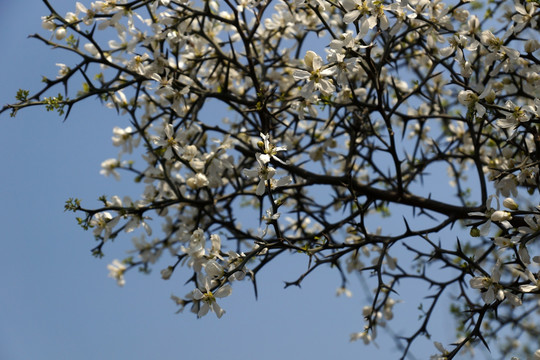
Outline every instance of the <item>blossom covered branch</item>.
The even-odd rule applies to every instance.
[[[67,200],[65,209],[79,214],[78,225],[92,232],[98,243],[92,254],[102,256],[111,240],[132,237],[130,255],[109,265],[110,276],[121,286],[129,283],[130,269],[150,270],[162,258],[170,263],[159,271],[164,280],[190,284],[185,295],[171,297],[181,310],[188,305],[198,317],[213,312],[219,317],[225,314],[218,299],[232,295],[235,281],[251,281],[257,293],[257,275],[276,258],[288,253],[309,259],[309,268],[285,284],[298,285],[317,268],[329,265],[342,276],[337,293],[349,294],[354,275],[361,275],[371,287],[362,315],[366,322],[350,338],[368,344],[377,340],[377,332],[396,317],[401,302],[420,301],[420,320],[407,333],[393,336],[403,358],[414,352],[414,345],[420,336],[431,337],[434,313],[444,311],[444,299],[451,299],[457,337],[452,344],[435,343],[433,359],[450,359],[477,346],[499,345],[498,354],[540,358],[538,334],[528,317],[538,320],[540,246],[539,164],[540,68],[537,1],[513,1],[341,0],[256,0],[228,1],[150,0],[77,2],[73,11],[61,16],[47,0],[43,0],[50,12],[41,22],[50,35],[32,35],[37,40],[77,56],[78,62],[58,65],[59,71],[35,94],[21,88],[15,102],[0,109],[13,115],[27,107],[42,106],[67,118],[73,106],[94,96],[121,115],[111,138],[119,153],[102,162],[101,174],[120,180],[131,176],[141,187],[141,194],[133,198],[127,194],[101,197],[102,207],[89,210],[78,198]],[[428,290],[420,299],[400,298],[401,280],[424,284]],[[506,343],[500,338],[509,332],[522,343]]]

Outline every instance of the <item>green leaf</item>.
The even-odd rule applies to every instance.
[[[22,102],[27,101],[28,95],[29,95],[29,91],[27,90],[19,89],[17,92],[16,96],[15,96],[17,100],[21,101]]]

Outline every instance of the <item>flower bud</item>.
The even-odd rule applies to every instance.
[[[511,214],[509,212],[500,210],[496,210],[491,216],[491,220],[497,222],[501,222],[511,220],[512,218]]]
[[[462,105],[467,106],[469,107],[473,105],[478,101],[478,97],[473,91],[469,90],[463,90],[459,92],[458,96],[458,100]]]
[[[518,206],[516,202],[511,198],[506,198],[503,202],[503,206],[511,210],[518,210]]]
[[[167,280],[170,278],[173,272],[173,267],[171,266],[169,266],[165,269],[161,270],[161,275],[162,279]]]
[[[53,30],[57,27],[50,16],[43,16],[42,18],[41,16],[42,22],[42,26],[44,29],[52,31]]]
[[[486,102],[491,104],[494,103],[494,102],[496,98],[496,94],[494,90],[492,89],[485,95],[484,99]]]
[[[60,27],[56,30],[55,35],[55,36],[57,40],[61,40],[65,38],[66,34],[66,29],[64,27]]]
[[[364,317],[368,317],[371,316],[372,312],[373,312],[373,308],[370,306],[367,305],[363,307],[362,313]]]

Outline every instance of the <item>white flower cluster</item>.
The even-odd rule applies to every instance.
[[[210,311],[215,313],[219,319],[225,312],[218,304],[216,298],[221,298],[229,296],[232,292],[232,288],[229,282],[236,280],[242,280],[249,271],[243,265],[245,254],[239,254],[232,251],[222,255],[221,248],[221,239],[219,235],[213,233],[210,237],[211,248],[207,250],[205,236],[202,229],[196,229],[191,236],[187,247],[183,245],[181,249],[187,256],[184,261],[190,267],[195,271],[197,280],[197,287],[190,293],[185,296],[185,299],[192,301],[191,311],[195,313],[200,317],[205,315]],[[162,270],[162,278],[169,279],[171,275],[171,269]],[[173,300],[177,301],[179,298],[173,295]]]
[[[488,236],[493,223],[509,231],[503,236],[496,236],[492,238],[493,243],[498,249],[500,255],[509,249],[517,258],[517,265],[504,265],[500,257],[492,268],[491,273],[473,277],[470,281],[470,286],[481,291],[481,295],[486,304],[490,304],[496,301],[507,301],[513,306],[522,306],[522,293],[536,292],[540,290],[538,278],[532,273],[530,266],[540,266],[540,256],[529,256],[528,242],[540,232],[540,215],[527,215],[523,218],[525,225],[514,229],[511,223],[513,214],[519,213],[519,206],[513,198],[504,198],[503,205],[507,210],[497,210],[490,205],[494,199],[499,204],[498,197],[493,195],[488,198],[486,213],[474,212],[469,215],[473,216],[486,217],[487,221],[481,226],[476,236]],[[517,291],[514,280],[517,277],[525,281],[519,286]],[[503,275],[512,280],[506,281],[500,280]],[[540,213],[540,205],[536,208]]]
[[[280,163],[284,162],[276,156],[279,151],[285,151],[287,147],[277,147],[270,143],[269,136],[261,133],[260,135],[263,141],[258,144],[263,153],[257,152],[255,156],[258,164],[258,167],[254,169],[244,169],[244,174],[249,177],[256,178],[260,178],[256,190],[256,195],[261,196],[265,193],[267,185],[271,189],[288,185],[292,180],[290,176],[283,177],[276,181],[273,178],[277,171],[269,164],[272,159]]]

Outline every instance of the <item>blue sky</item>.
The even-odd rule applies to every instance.
[[[283,289],[284,281],[295,280],[308,264],[305,258],[288,256],[261,272],[259,278],[259,300],[255,300],[250,282],[234,284],[233,295],[220,303],[227,312],[220,321],[212,314],[199,320],[186,309],[183,314],[175,315],[176,307],[169,297],[172,292],[182,297],[190,290],[183,286],[185,276],[162,281],[157,267],[151,275],[128,273],[125,288],[119,288],[114,280],[107,278],[106,265],[116,258],[123,259],[131,246],[130,237],[122,236],[107,249],[105,259],[96,259],[89,254],[94,242],[91,232],[85,232],[77,226],[73,214],[63,212],[64,201],[70,197],[78,197],[92,205],[101,194],[137,197],[143,190],[127,179],[121,182],[99,175],[101,161],[118,154],[110,142],[113,126],[128,126],[128,121],[91,99],[73,110],[68,121],[42,109],[26,109],[11,119],[7,113],[0,116],[0,151],[3,169],[0,183],[2,246],[0,253],[0,280],[3,286],[0,301],[0,359],[179,359],[261,359],[292,358],[311,359],[379,357],[391,359],[394,346],[381,334],[378,348],[348,341],[350,332],[360,331],[364,325],[361,312],[366,300],[360,282],[351,284],[354,298],[336,298],[335,291],[341,282],[336,271],[320,270],[305,280],[302,289],[293,288]],[[14,95],[19,88],[38,90],[42,75],[54,77],[57,71],[56,63],[67,62],[63,52],[48,48],[35,39],[27,39],[27,35],[37,32],[49,36],[41,27],[40,16],[49,14],[40,0],[0,1],[0,40],[2,44],[0,101],[2,105],[15,100]],[[398,333],[419,315],[413,311],[417,304],[398,304],[395,311],[405,313],[391,324]],[[75,1],[51,0],[61,14],[75,8]],[[420,360],[436,351],[429,340],[415,353]],[[448,317],[441,317],[441,333],[451,337],[453,330],[448,326]]]

